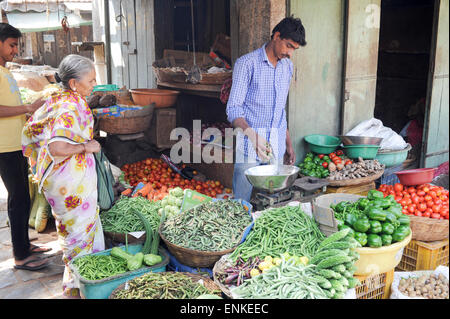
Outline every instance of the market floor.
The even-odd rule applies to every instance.
[[[39,244],[51,247],[52,251],[40,255],[48,257],[50,262],[49,266],[37,271],[30,271],[14,269],[14,261],[12,251],[10,232],[7,222],[7,209],[6,204],[7,192],[0,178],[0,299],[62,299],[62,282],[64,267],[62,260],[62,252],[59,244],[57,240],[57,235],[53,220],[48,224],[46,230],[42,233],[38,233],[30,227],[29,232],[30,239],[33,244]]]

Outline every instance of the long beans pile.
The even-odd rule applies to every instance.
[[[244,242],[236,248],[230,256],[231,260],[236,261],[239,256],[245,260],[251,257],[258,257],[263,258],[267,256],[277,257],[286,252],[292,255],[299,256],[306,256],[310,258],[314,255],[320,243],[325,237],[319,229],[315,221],[303,212],[300,206],[296,207],[285,206],[283,207],[266,210],[260,217],[256,219],[254,227]]]
[[[100,218],[101,218],[102,226],[104,231],[122,233],[126,233],[138,231],[144,231],[145,229],[144,225],[138,216],[132,211],[137,211],[144,215],[148,220],[153,230],[158,230],[160,223],[160,218],[158,211],[161,207],[160,201],[152,202],[142,197],[129,198],[127,197],[121,197],[110,210],[101,213]]]
[[[209,294],[214,293],[220,295],[220,291],[210,291],[200,283],[196,282],[190,277],[181,273],[171,272],[165,273],[148,273],[142,276],[134,278],[128,282],[128,289],[124,289],[116,291],[113,296],[113,299],[194,299],[203,294]]]
[[[273,267],[266,272],[245,281],[242,285],[231,290],[238,298],[249,299],[260,299],[264,298],[277,299],[325,299],[329,298],[325,289],[321,288],[314,272],[316,265],[300,266],[296,266],[293,261],[283,261],[279,266]]]
[[[162,233],[167,240],[171,243],[185,248],[203,251],[219,251],[232,248],[237,245],[244,230],[252,221],[251,217],[239,202],[228,200],[222,200],[214,202],[207,202],[175,216],[167,220],[163,226]]]
[[[118,274],[124,273],[128,271],[127,266],[127,262],[118,258],[108,255],[86,255],[86,256],[78,258],[74,260],[74,264],[77,268],[79,275],[88,280],[100,280],[106,278],[111,277]]]

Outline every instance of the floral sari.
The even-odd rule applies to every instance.
[[[28,157],[35,178],[39,183],[39,191],[42,191],[51,207],[63,253],[63,260],[66,266],[64,271],[63,288],[65,294],[75,294],[79,285],[71,273],[68,264],[74,257],[106,249],[105,248],[103,233],[97,203],[97,178],[94,155],[82,153],[65,158],[52,157],[48,148],[49,144],[55,141],[61,141],[72,144],[84,143],[93,139],[93,116],[84,98],[77,93],[70,90],[65,90],[57,93],[47,100],[45,104],[35,112],[27,122],[23,130],[22,136],[23,154]]]

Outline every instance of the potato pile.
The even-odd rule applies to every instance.
[[[449,299],[449,282],[445,276],[441,274],[437,275],[429,274],[431,275],[423,275],[419,277],[401,278],[399,285],[399,291],[405,295],[411,297],[421,297],[429,299]]]

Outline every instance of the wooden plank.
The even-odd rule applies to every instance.
[[[109,8],[110,12],[109,18],[110,22],[111,52],[111,82],[121,87],[128,84],[128,77],[123,77],[125,76],[124,71],[126,65],[122,47],[122,21],[125,19],[121,16],[120,1],[118,0],[112,0],[108,3],[110,4]]]
[[[137,72],[132,75],[130,73],[130,78],[134,75],[137,79],[135,88],[147,88],[148,86],[147,57],[148,51],[148,47],[147,43],[148,39],[148,34],[153,31],[151,27],[150,30],[147,26],[147,12],[146,8],[149,4],[148,5],[148,1],[142,0],[136,0],[135,4],[136,16],[135,15],[136,21],[136,39],[139,39],[136,43],[137,53],[136,60],[136,64]]]
[[[381,0],[347,0],[347,10],[346,14],[347,18],[347,31],[345,45],[346,49],[345,62],[345,77],[343,103],[343,108],[341,122],[341,133],[345,134],[347,132],[363,121],[372,118],[374,114],[376,90],[378,59],[378,49],[381,5]]]
[[[122,21],[122,52],[125,63],[124,74],[124,78],[128,78],[125,82],[128,88],[137,88],[137,63],[136,30],[136,15],[134,1],[128,1],[122,1],[122,6],[123,14],[125,17]]]
[[[155,16],[154,1],[146,1],[147,5],[145,7],[145,15],[146,19],[145,21],[147,34],[146,35],[147,41],[146,54],[147,58],[146,62],[147,70],[147,88],[156,88],[156,76],[153,71],[152,64],[156,60],[155,41],[156,34],[155,23]],[[165,34],[171,34],[170,32]],[[170,37],[165,36],[169,39]]]
[[[441,0],[439,9],[437,12],[437,25],[433,29],[435,32],[435,55],[431,57],[431,68],[432,86],[425,120],[426,124],[424,132],[424,138],[425,142],[424,149],[425,156],[422,161],[424,167],[435,167],[439,165],[443,162],[449,160],[449,85],[449,58],[448,54],[449,48],[448,38],[449,34],[449,0]]]
[[[294,54],[292,60],[294,64],[294,73],[288,99],[289,106],[288,111],[288,124],[289,130],[297,158],[297,162],[301,161],[308,150],[304,140],[304,136],[317,133],[333,135],[338,135],[341,94],[341,85],[343,57],[343,1],[313,0],[292,0],[290,4],[290,14],[301,18],[305,28],[307,45],[298,49]]]

